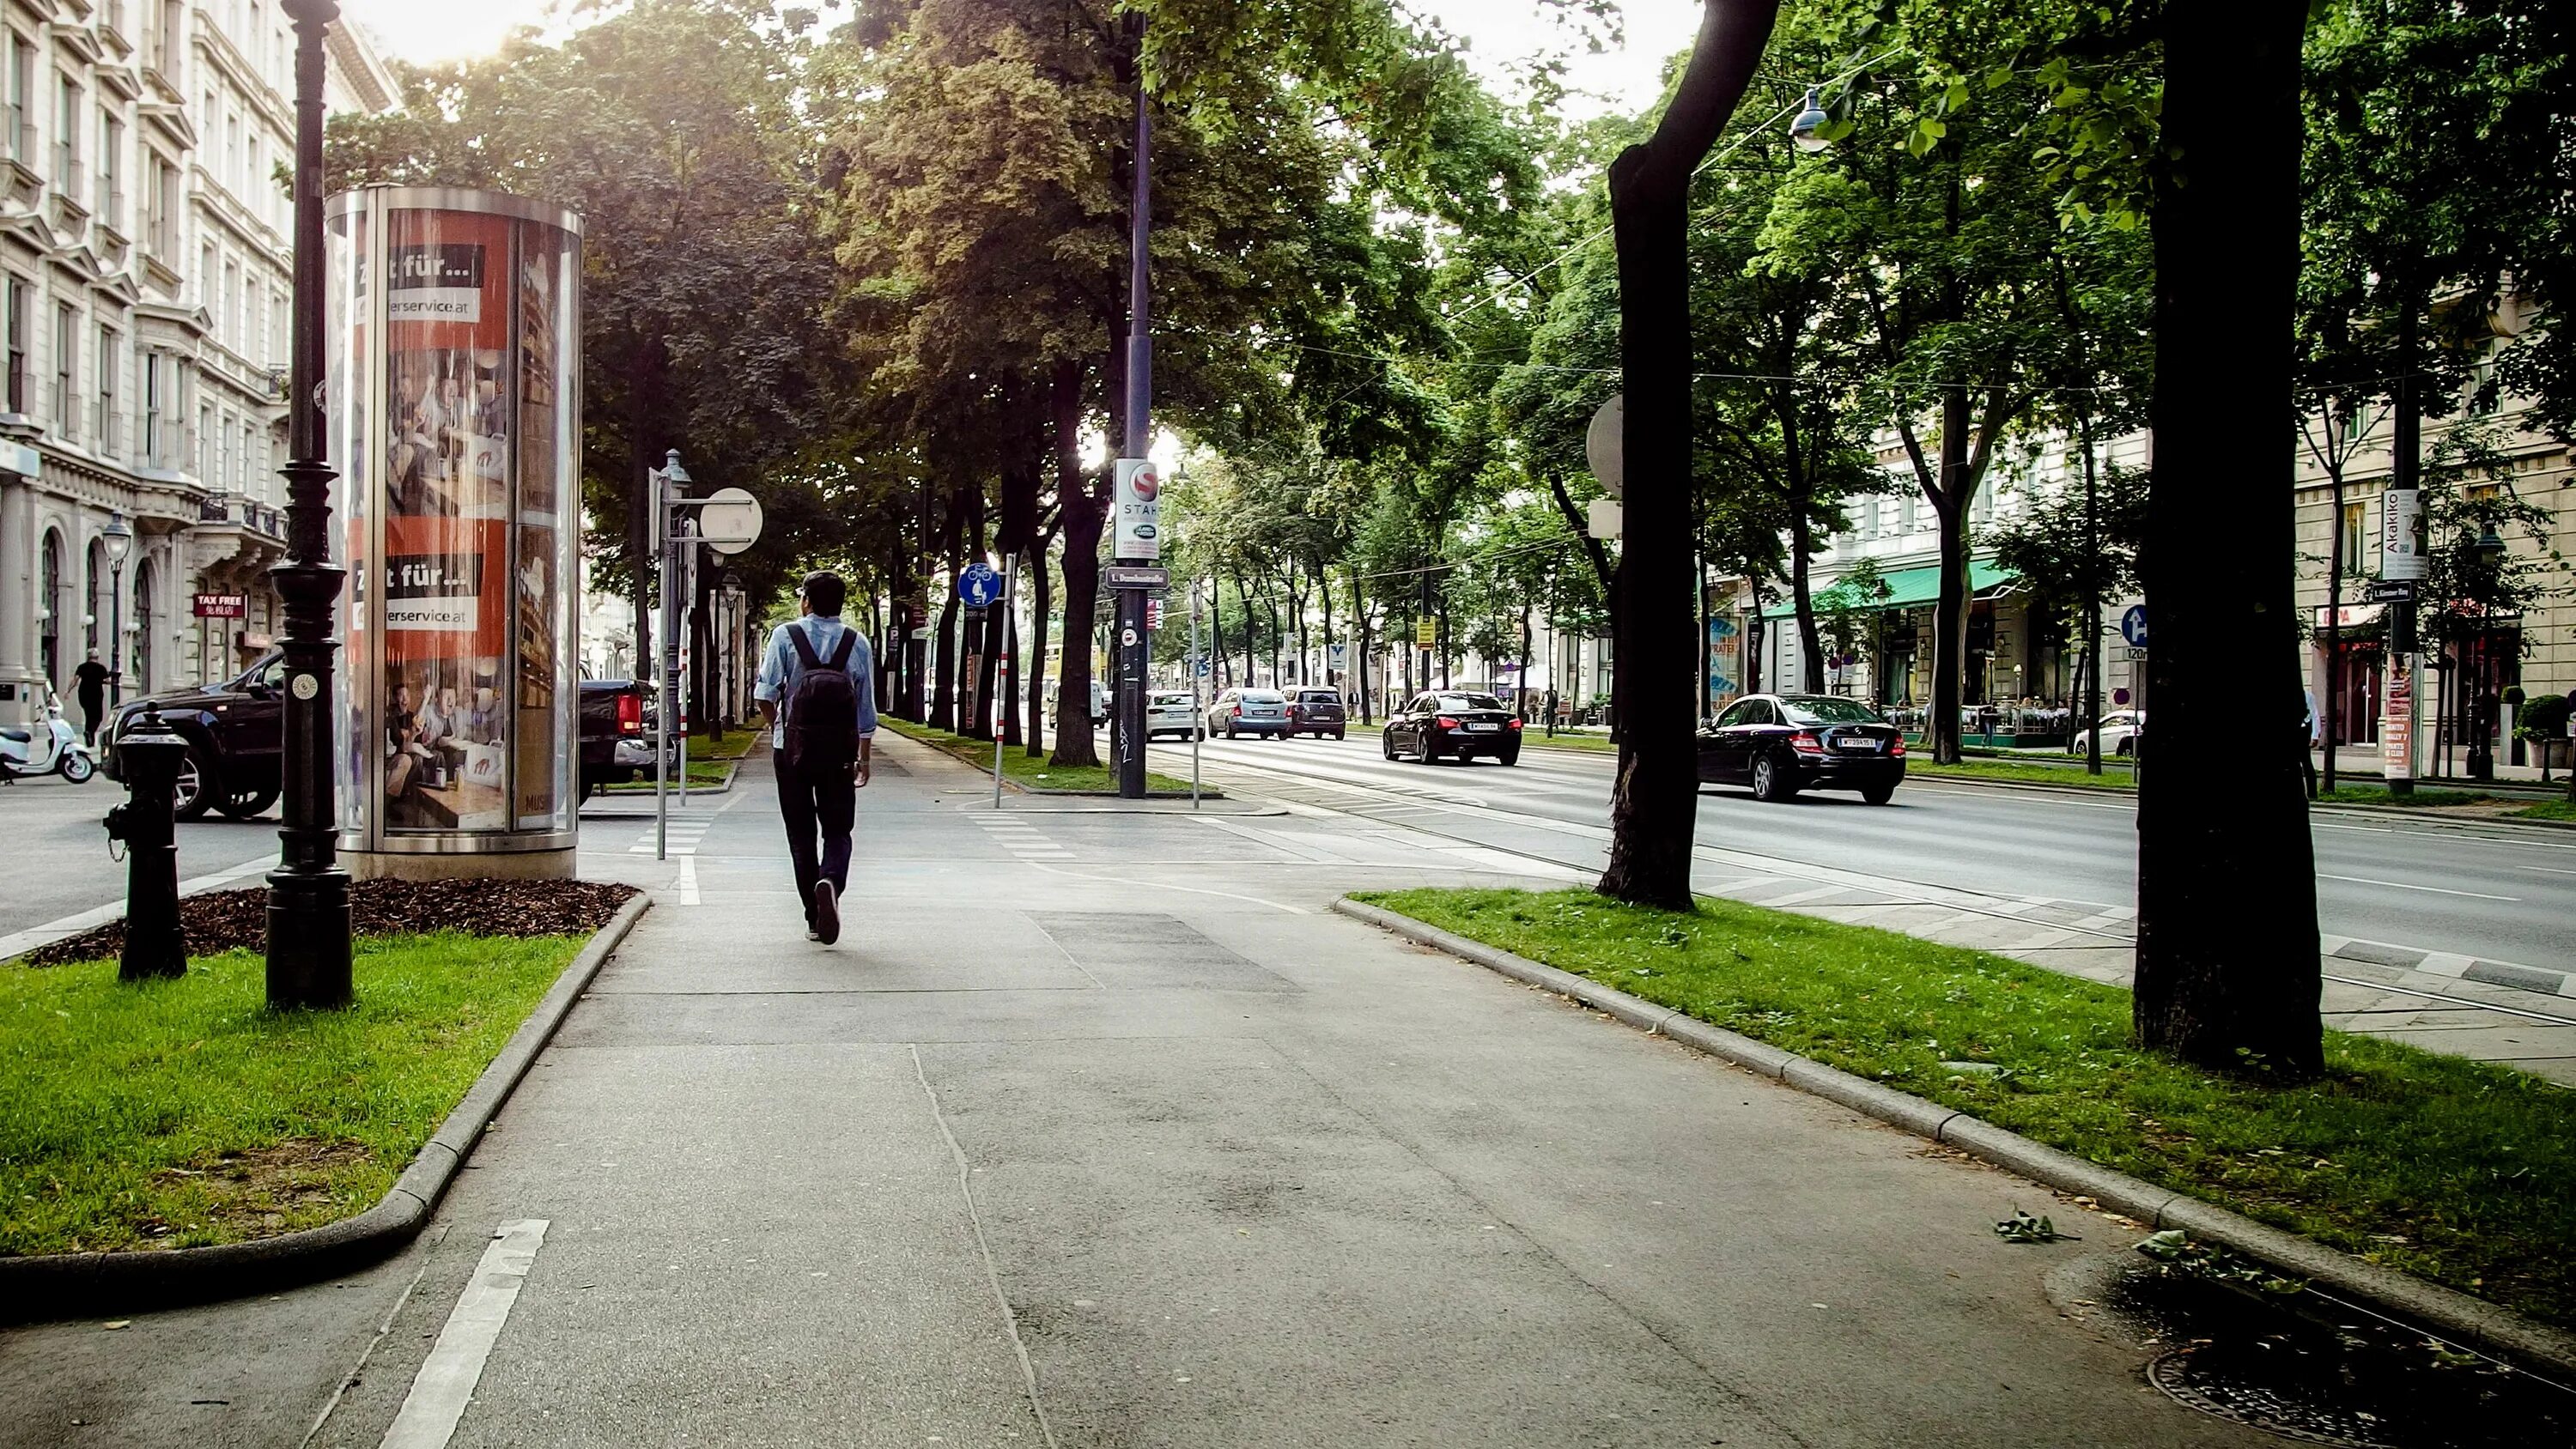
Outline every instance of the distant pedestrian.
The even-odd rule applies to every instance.
[[[105,705],[104,690],[110,673],[100,660],[99,652],[94,649],[88,652],[86,660],[75,670],[76,694],[85,718],[85,743],[96,744],[96,734],[103,720]]]
[[[847,584],[835,572],[819,571],[807,575],[799,588],[800,618],[773,631],[753,694],[772,729],[773,760],[783,818],[810,939],[829,944],[837,940],[841,927],[839,899],[846,892],[857,789],[869,782],[871,741],[877,725],[872,652],[867,640],[840,620]]]
[[[2314,754],[2322,742],[2322,728],[2314,689],[2307,689],[2303,691],[2304,705],[2304,716],[2302,724],[2303,745],[2300,758],[2307,796],[2313,801],[2319,794],[2318,772]]]

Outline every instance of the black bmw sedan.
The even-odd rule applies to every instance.
[[[1803,695],[1751,695],[1736,700],[1715,719],[1700,726],[1696,769],[1701,782],[1749,785],[1757,799],[1782,801],[1804,789],[1855,789],[1871,804],[1886,804],[1905,775],[1905,746],[1901,732],[1865,703],[1844,697]]]
[[[1464,762],[1477,755],[1489,755],[1506,765],[1517,764],[1522,744],[1522,724],[1515,714],[1492,694],[1473,691],[1434,690],[1420,694],[1389,718],[1382,731],[1382,752],[1389,761],[1404,755],[1425,763],[1444,757]]]

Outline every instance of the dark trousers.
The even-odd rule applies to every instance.
[[[838,895],[846,892],[852,844],[856,786],[846,770],[823,772],[820,778],[806,779],[782,764],[776,767],[780,804],[801,902],[809,925],[813,920],[815,887],[819,879],[829,879]]]
[[[95,696],[84,693],[80,698],[80,704],[84,714],[86,727],[84,742],[94,745],[96,734],[105,713],[104,695]]]

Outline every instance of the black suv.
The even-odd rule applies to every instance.
[[[121,780],[116,743],[144,706],[157,707],[164,722],[188,743],[175,792],[176,815],[194,821],[214,809],[233,819],[249,819],[266,810],[281,793],[282,709],[285,662],[282,652],[271,652],[242,674],[220,685],[191,686],[139,698],[121,706],[110,723],[101,764],[110,778]],[[651,769],[642,686],[633,680],[584,680],[580,700],[580,789],[585,800],[606,784],[630,780]]]
[[[188,744],[175,791],[178,819],[195,821],[214,808],[234,819],[248,819],[269,808],[281,791],[282,707],[285,664],[282,652],[271,652],[234,679],[221,684],[190,686],[128,701],[113,715],[101,761],[110,778],[123,780],[116,743],[145,706],[157,708],[163,721]]]
[[[1290,739],[1303,732],[1321,737],[1328,734],[1336,740],[1343,739],[1346,728],[1346,716],[1343,702],[1338,691],[1328,688],[1290,687],[1283,691],[1287,695]]]

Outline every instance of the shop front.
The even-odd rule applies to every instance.
[[[580,222],[572,213],[507,195],[434,189],[371,188],[334,197],[329,210],[332,308],[328,400],[349,568],[339,750],[344,852],[358,876],[571,875],[574,867],[578,682]]]

